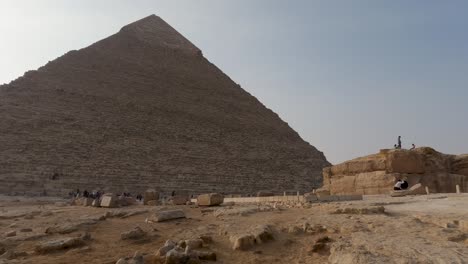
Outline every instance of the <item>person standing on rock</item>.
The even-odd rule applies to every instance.
[[[398,144],[397,145],[398,149],[401,149],[402,148],[401,137],[402,136],[398,136]]]

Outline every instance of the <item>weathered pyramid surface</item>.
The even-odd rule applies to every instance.
[[[252,193],[259,190],[288,191],[307,191],[321,185],[321,169],[329,164],[323,154],[305,141],[274,113],[263,105],[202,56],[200,50],[157,16],[151,16],[121,28],[120,32],[83,49],[70,52],[35,71],[31,71],[7,85],[0,86],[0,193],[63,195],[76,188],[92,190],[101,188],[107,191],[120,192],[127,191],[137,193],[151,187],[164,192],[182,191],[194,194],[203,192]]]

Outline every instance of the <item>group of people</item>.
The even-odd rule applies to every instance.
[[[82,193],[79,188],[78,190],[77,188],[76,192],[72,192],[68,194],[72,197],[77,197],[75,198],[82,197],[90,198],[94,199],[98,199],[102,196],[103,192],[99,191],[94,191],[90,192],[86,190],[85,189]]]
[[[95,199],[99,199],[104,193],[105,192],[99,191],[94,191],[90,192],[86,190],[85,189],[82,193],[79,188],[74,192],[70,192],[68,196],[77,198],[82,197]],[[132,197],[132,194],[127,192],[123,192],[122,194],[117,194],[118,197],[122,196],[125,197]],[[141,201],[143,198],[144,197],[140,194],[139,193],[136,197],[137,200]]]
[[[401,149],[402,147],[401,136],[398,136],[397,142],[398,143],[394,145],[394,148],[397,149]],[[413,142],[411,149],[409,150],[412,150],[416,148],[416,146]]]

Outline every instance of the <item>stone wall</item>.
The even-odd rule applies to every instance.
[[[329,190],[331,194],[338,195],[365,194],[387,194],[391,192],[397,179],[407,179],[410,186],[419,183],[429,188],[430,192],[449,193],[456,192],[456,185],[459,185],[463,192],[468,192],[468,155],[448,155],[440,153],[431,148],[424,147],[413,150],[382,150],[377,154],[370,155],[352,160],[330,167],[324,168],[323,173],[324,185],[321,190]]]

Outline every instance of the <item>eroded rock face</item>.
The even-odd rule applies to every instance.
[[[323,172],[324,186],[316,192],[319,193],[330,192],[331,195],[379,194],[390,194],[397,179],[407,179],[410,187],[420,183],[423,187],[419,188],[417,192],[414,191],[410,194],[421,194],[426,186],[429,188],[430,192],[441,192],[448,193],[456,191],[455,185],[460,185],[461,191],[468,191],[468,155],[462,155],[458,156],[442,154],[428,147],[424,147],[413,150],[381,150],[380,153],[367,156],[348,161],[331,167],[325,168]]]

